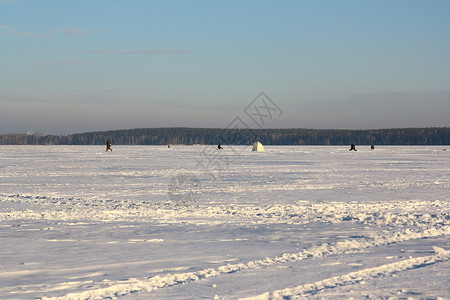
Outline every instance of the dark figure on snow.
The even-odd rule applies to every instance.
[[[111,143],[109,139],[107,139],[106,146],[106,153],[108,150],[112,151],[111,147]]]
[[[371,148],[372,151],[373,149],[374,151],[375,147],[372,143]]]
[[[219,150],[223,149],[221,145],[219,143],[218,148]]]
[[[349,151],[353,151],[351,150],[357,151],[354,144],[351,144],[351,147]]]

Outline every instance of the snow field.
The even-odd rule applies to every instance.
[[[224,299],[250,298],[263,299],[318,297],[332,298],[349,294],[355,297],[389,297],[448,298],[450,280],[449,245],[450,225],[450,170],[448,154],[438,147],[378,147],[374,152],[358,147],[358,152],[349,152],[346,147],[266,147],[266,153],[251,153],[251,147],[226,148],[218,154],[205,155],[205,146],[144,147],[132,146],[114,147],[114,152],[105,153],[101,146],[35,146],[23,147],[0,147],[0,299],[108,299],[112,298],[167,299],[209,298]]]

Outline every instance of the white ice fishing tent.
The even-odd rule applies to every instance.
[[[265,151],[263,145],[258,141],[253,144],[253,148],[252,151]]]

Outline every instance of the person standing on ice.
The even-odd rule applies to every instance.
[[[108,150],[112,151],[111,147],[111,143],[109,139],[107,139],[106,146],[106,153]]]
[[[351,150],[357,151],[354,144],[351,144],[351,147],[349,151],[353,151]]]

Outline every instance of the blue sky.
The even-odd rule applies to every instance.
[[[124,128],[184,126],[224,128],[237,117],[245,119],[244,109],[263,90],[280,108],[283,114],[266,122],[266,128],[340,128],[355,129],[409,127],[450,126],[450,1],[355,1],[134,1],[100,0],[92,1],[0,0],[0,133],[33,131],[48,134],[60,134]]]

